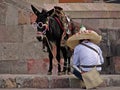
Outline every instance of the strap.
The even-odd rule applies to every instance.
[[[96,66],[97,67],[101,67],[101,65],[88,65],[90,66],[86,65],[80,65],[81,67],[86,68],[92,68]]]
[[[98,53],[98,56],[99,54],[97,50],[92,47],[87,45],[83,43],[80,43],[83,45],[93,50],[97,53]]]
[[[63,31],[65,31],[60,21],[56,16],[55,19],[58,23],[60,27]]]
[[[83,43],[80,43],[83,45],[93,50],[97,53],[99,54],[97,55],[100,55],[97,50],[90,46]],[[81,68],[83,66],[85,68],[91,68],[91,65],[90,67],[88,66],[86,66],[88,67],[81,65]],[[98,65],[93,65],[92,67],[98,67],[96,66],[101,67]]]

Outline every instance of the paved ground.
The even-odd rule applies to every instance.
[[[21,89],[17,88],[15,89],[11,88],[13,89],[0,89],[1,90],[84,90],[86,89],[74,88],[60,88],[48,89],[43,89],[31,88],[19,88]],[[102,88],[92,89],[90,90],[120,90],[120,87],[100,87]]]

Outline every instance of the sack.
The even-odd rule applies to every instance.
[[[82,74],[82,77],[87,89],[93,88],[99,86],[103,81],[103,80],[100,76],[100,74],[97,70],[95,66],[93,69],[89,71]]]

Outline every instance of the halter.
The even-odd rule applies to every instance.
[[[45,35],[47,30],[49,30],[49,27],[47,23],[43,24],[43,22],[39,22],[37,23],[35,22],[31,25],[35,28],[37,28],[42,29],[45,25],[45,29],[41,32],[38,31],[37,34],[41,34]]]

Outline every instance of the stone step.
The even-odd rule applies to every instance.
[[[63,89],[59,88],[54,88],[50,89],[48,88],[44,89],[38,88],[13,88],[11,89],[14,90],[84,90],[86,89],[74,88],[61,88]],[[99,87],[101,88],[93,89],[91,90],[120,90],[120,87]],[[10,89],[8,89],[0,88],[0,90],[12,90]]]
[[[55,75],[47,75],[31,74],[0,74],[0,88],[80,88],[80,80],[78,79],[73,75],[59,75],[61,76]],[[104,83],[99,86],[101,87],[116,86],[120,86],[120,75],[102,75],[104,74],[101,75],[104,80]]]

